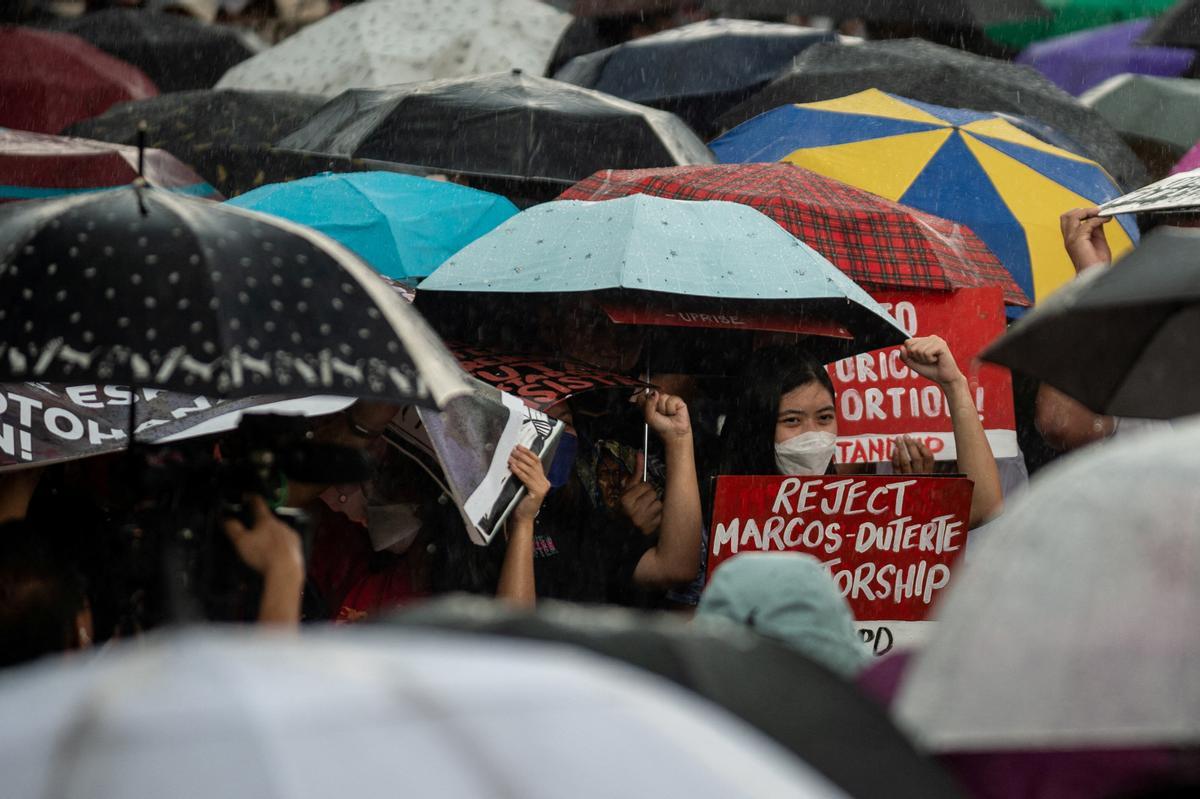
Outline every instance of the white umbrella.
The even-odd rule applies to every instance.
[[[104,657],[49,660],[10,673],[0,680],[0,764],[5,799],[109,799],[282,799],[386,796],[538,799],[542,797],[841,797],[842,793],[796,758],[738,720],[667,683],[630,668],[563,647],[436,634],[344,630],[303,637],[249,632],[198,630],[120,646]]]
[[[286,90],[316,93],[331,97],[351,88],[376,88],[396,84],[520,69],[542,75],[558,40],[572,17],[536,0],[381,0],[352,5],[306,28],[277,45],[231,68],[216,85],[217,89]]]
[[[1192,421],[1162,433],[1141,435],[1087,450],[1040,474],[1029,491],[988,528],[988,534],[940,607],[932,640],[912,666],[898,697],[897,718],[927,749],[946,752],[1163,746],[1200,743],[1200,494],[1200,422]]]

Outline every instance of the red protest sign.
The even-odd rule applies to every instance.
[[[790,551],[811,554],[823,562],[860,622],[913,622],[925,620],[932,604],[949,583],[953,568],[966,545],[973,482],[964,478],[903,475],[889,476],[849,475],[845,476],[720,476],[717,481],[708,557],[709,574],[730,558],[747,551]]]
[[[839,361],[828,368],[837,392],[839,437],[836,460],[841,463],[884,462],[891,459],[893,438],[910,434],[925,443],[939,460],[953,460],[956,456],[951,422],[941,388],[907,369],[900,357],[899,347],[872,351]],[[873,291],[871,295],[885,307],[911,336],[938,335],[946,340],[961,370],[967,376],[995,457],[1014,457],[1018,454],[1011,377],[1007,369],[978,361],[978,354],[1006,329],[1002,289],[998,287],[964,288],[951,292]]]

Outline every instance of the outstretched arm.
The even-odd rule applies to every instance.
[[[661,506],[661,520],[658,524],[658,543],[641,557],[633,573],[634,581],[642,586],[667,587],[689,582],[695,578],[699,567],[703,523],[700,496],[694,456],[691,426],[686,404],[677,396],[653,391],[636,395],[635,400],[642,406],[646,422],[661,438],[664,445],[666,464],[666,484]],[[640,462],[637,471],[631,478],[632,483],[640,480]]]
[[[998,469],[972,396],[969,383],[958,367],[945,341],[936,335],[907,340],[903,346],[902,356],[906,364],[918,374],[937,383],[941,387],[946,398],[953,428],[959,467],[974,483],[969,527],[976,527],[999,513],[1002,508],[1002,492]]]
[[[496,596],[518,606],[533,607],[536,602],[536,596],[533,557],[534,521],[551,486],[545,475],[540,459],[528,448],[518,445],[509,457],[509,469],[522,481],[527,493],[513,511],[507,526],[508,541]]]

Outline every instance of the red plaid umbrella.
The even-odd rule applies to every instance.
[[[658,169],[601,171],[573,186],[558,198],[566,200],[606,200],[639,193],[674,199],[730,201],[748,205],[770,217],[795,236],[811,246],[865,288],[945,290],[992,285],[1001,285],[1008,305],[1027,306],[1032,304],[997,258],[968,227],[907,207],[788,163],[753,163],[674,167]]]
[[[114,104],[158,95],[157,88],[147,76],[135,67],[101,51],[77,36],[23,27],[0,27],[0,126],[53,134],[74,122],[100,115]]]
[[[14,130],[0,129],[0,203],[19,200],[43,198],[128,185],[138,176],[138,148],[104,142]],[[217,200],[223,199],[220,194],[187,166],[162,149],[145,149],[143,161],[144,178],[151,185],[194,196]]]

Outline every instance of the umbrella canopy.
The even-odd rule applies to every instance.
[[[966,53],[915,39],[894,41],[866,42],[860,45],[818,44],[799,55],[794,66],[745,103],[725,115],[720,121],[725,130],[781,105],[829,100],[873,88],[931,104],[989,112],[1001,112],[1032,118],[1049,125],[1085,147],[1086,153],[1108,170],[1125,190],[1146,184],[1147,172],[1132,151],[1098,114],[1079,105],[1078,101],[1030,68]]]
[[[1196,53],[1188,49],[1142,46],[1137,41],[1150,25],[1150,20],[1133,20],[1054,38],[1032,45],[1020,54],[1016,61],[1033,67],[1066,91],[1078,95],[1109,78],[1124,73],[1164,76],[1181,76],[1191,68]]]
[[[932,635],[902,683],[895,713],[923,747],[939,752],[1091,749],[1200,745],[1200,696],[1193,666],[1200,656],[1200,633],[1193,621],[1200,610],[1200,540],[1194,520],[1200,516],[1200,496],[1194,488],[1200,469],[1200,424],[1189,422],[1160,433],[1140,435],[1074,455],[1041,474],[1021,500],[1008,505],[979,551],[943,599]]]
[[[417,313],[356,256],[323,235],[282,219],[150,188],[133,187],[56,199],[10,204],[0,209],[0,292],[9,300],[0,317],[0,351],[4,356],[3,379],[72,382],[95,380],[165,388],[217,396],[241,396],[269,393],[332,393],[440,405],[467,389],[460,369]]]
[[[136,148],[83,139],[61,137],[0,128],[0,203],[19,200],[52,197],[129,185],[138,175],[138,152]],[[221,199],[220,194],[190,169],[167,152],[149,148],[143,154],[143,175],[148,184],[184,194],[212,199]]]
[[[305,636],[193,631],[117,647],[104,657],[51,660],[12,672],[0,685],[4,718],[23,720],[0,731],[0,755],[9,799],[44,796],[206,799],[275,796],[291,799],[378,794],[394,786],[430,799],[486,797],[606,797],[682,791],[693,797],[839,797],[841,793],[813,770],[740,721],[667,684],[620,665],[558,647],[518,642],[481,642],[452,634],[341,631]],[[529,752],[538,752],[537,768],[529,768]]]
[[[1174,47],[1200,48],[1200,3],[1196,0],[1177,0],[1169,4],[1168,10],[1159,17],[1145,34],[1143,40],[1144,44]]]
[[[1023,49],[1038,40],[1066,35],[1083,30],[1099,27],[1127,20],[1151,17],[1170,7],[1176,0],[1040,0],[1050,14],[1038,19],[1000,23],[988,27],[986,31],[991,39],[1017,49]]]
[[[343,174],[327,174],[288,183],[264,186],[230,201],[232,205],[279,216],[317,229],[349,248],[386,276],[398,279],[424,278],[450,256],[518,212],[515,206],[503,197],[450,183],[389,172],[363,172]]]
[[[675,113],[706,138],[717,133],[715,119],[760,88],[790,64],[795,56],[814,43],[837,40],[836,34],[797,26],[728,19],[702,21],[668,30],[573,59],[554,74],[556,79]]]
[[[1109,79],[1082,96],[1080,101],[1097,111],[1107,122],[1124,136],[1166,147],[1176,160],[1200,138],[1200,80],[1125,74]]]
[[[558,201],[529,208],[462,250],[425,280],[418,291],[418,305],[427,300],[461,308],[465,294],[505,296],[598,293],[656,308],[708,299],[733,308],[756,309],[795,317],[834,322],[849,331],[851,348],[863,351],[902,342],[908,336],[870,296],[824,258],[757,211],[737,203],[678,201],[639,194],[602,203]]]
[[[1195,255],[1200,244],[1200,229],[1159,226],[1138,248],[1110,270],[1070,285],[1043,307],[1038,307],[984,353],[984,358],[1034,376],[1069,394],[1097,412],[1136,417],[1173,418],[1200,412],[1200,394],[1193,387],[1200,384],[1200,352],[1193,351],[1200,338],[1200,263]]]
[[[1049,14],[1037,0],[709,0],[704,4],[714,10],[730,14],[745,13],[782,18],[788,14],[828,16],[838,19],[859,18],[869,22],[920,24],[974,28],[995,24],[1046,18]]]
[[[306,122],[323,102],[318,96],[285,92],[258,92],[198,90],[172,93],[146,100],[118,105],[101,116],[75,124],[65,132],[70,135],[130,145],[136,144],[139,121],[147,122],[147,146],[164,149],[192,167],[227,196],[232,196],[248,187],[268,182],[264,169],[265,155],[273,142]],[[247,157],[231,159],[230,150],[244,150]]]
[[[999,258],[1028,297],[1039,300],[1074,276],[1074,269],[1062,245],[1058,219],[1061,213],[1076,207],[1096,205],[1121,194],[1104,170],[1089,160],[1048,145],[994,115],[930,105],[873,90],[830,101],[782,107],[739,126],[711,144],[722,162],[781,160],[797,164],[902,203],[969,226]],[[1115,253],[1129,249],[1138,236],[1136,226],[1128,217],[1110,235]]]
[[[989,249],[967,227],[907,207],[791,164],[756,163],[671,168],[659,170],[604,170],[566,191],[560,200],[604,200],[636,194],[687,200],[720,200],[745,204],[768,216],[826,258],[865,288],[883,290],[900,288],[945,290],[986,285],[1002,285],[1009,305],[1030,305],[1029,300]]]
[[[856,799],[960,796],[951,781],[935,766],[917,754],[879,708],[844,681],[806,657],[738,625],[708,621],[685,625],[674,619],[635,614],[625,610],[584,608],[558,603],[539,603],[538,613],[516,610],[502,604],[473,598],[457,597],[423,605],[394,615],[387,623],[404,628],[428,628],[467,632],[501,638],[559,642],[625,662],[671,680],[717,704],[765,732]]]
[[[109,55],[73,35],[29,28],[0,26],[0,126],[46,133],[56,133],[71,123],[101,114],[113,104],[155,96],[158,92],[152,81],[135,67]]]
[[[434,3],[424,0],[380,0],[348,6],[227,72],[217,84],[218,88],[283,90],[315,93],[330,97],[352,88],[377,88],[401,83],[459,77],[517,68],[541,75],[570,16],[536,0],[444,0]]]
[[[233,27],[211,25],[177,14],[158,13],[141,10],[111,8],[54,23],[50,28],[78,36],[100,49],[141,69],[164,92],[210,88],[230,67],[255,55],[246,38]]]
[[[604,167],[636,168],[713,162],[710,151],[680,120],[671,114],[557,81],[515,72],[392,87],[385,90],[350,90],[327,104],[304,126],[279,142],[280,147],[344,157],[357,157],[420,165],[473,174],[545,179],[573,183]]]

